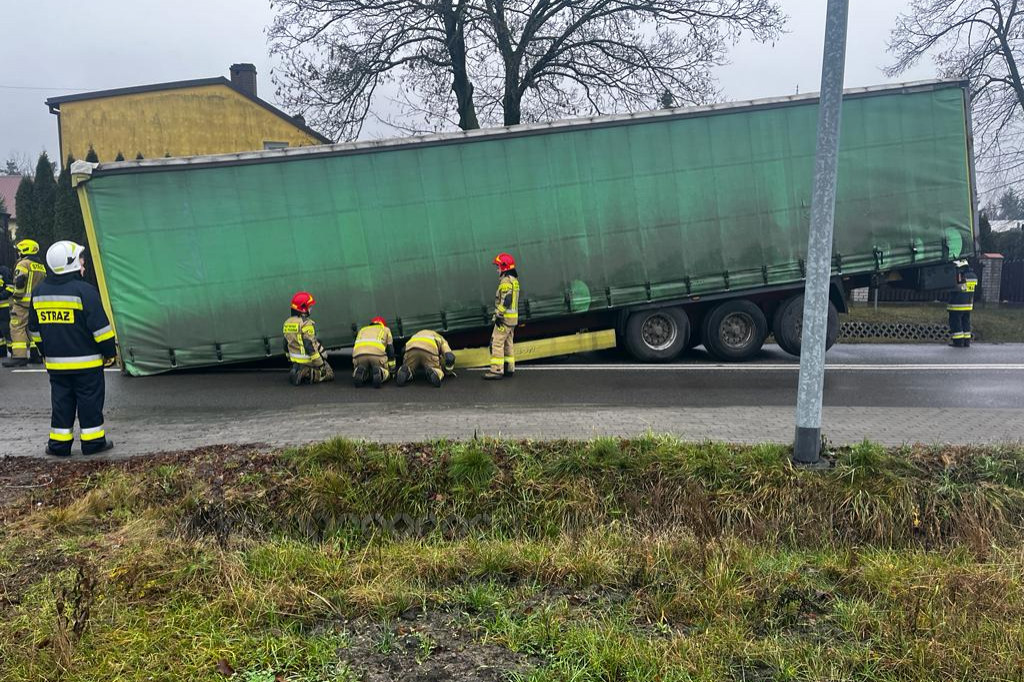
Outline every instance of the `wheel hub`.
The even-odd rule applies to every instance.
[[[641,329],[641,333],[644,343],[651,349],[660,351],[668,348],[674,344],[678,335],[678,330],[675,321],[663,314],[653,314],[645,320]]]
[[[753,319],[749,314],[741,312],[734,312],[723,318],[720,328],[720,338],[724,345],[730,348],[740,350],[749,346],[754,340],[756,326]]]

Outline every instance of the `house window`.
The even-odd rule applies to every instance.
[[[286,149],[290,146],[288,142],[269,141],[264,141],[263,146],[264,150]]]

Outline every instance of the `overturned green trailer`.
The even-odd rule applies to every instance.
[[[213,156],[74,165],[92,252],[127,371],[135,376],[283,354],[281,323],[296,289],[316,293],[318,330],[328,348],[351,346],[356,328],[378,313],[388,319],[398,339],[429,327],[469,339],[487,329],[495,281],[491,260],[498,251],[512,252],[521,266],[523,337],[586,329],[616,329],[623,344],[639,359],[665,360],[701,342],[718,358],[737,361],[755,354],[771,331],[787,351],[799,352],[799,313],[810,205],[818,99],[812,95],[389,140]],[[897,286],[936,288],[948,284],[952,260],[974,252],[975,213],[968,91],[961,81],[849,90],[845,95],[834,247],[834,306],[843,309],[843,291],[881,278]]]

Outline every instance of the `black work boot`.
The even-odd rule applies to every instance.
[[[24,367],[29,364],[28,358],[11,357],[6,359],[2,362],[2,366],[6,368],[15,368]]]
[[[294,386],[300,386],[302,378],[301,375],[301,371],[298,365],[293,363],[289,372],[289,382]]]
[[[504,379],[502,374],[493,372],[489,370],[489,371],[484,374],[483,377],[484,380],[491,380],[491,381]]]
[[[433,370],[428,368],[426,371],[427,378],[431,385],[437,388],[440,388],[442,384],[442,380],[440,376]]]
[[[400,387],[404,386],[413,379],[412,372],[404,365],[399,368],[396,374],[396,384]]]
[[[372,379],[371,379],[373,387],[379,389],[382,385],[384,381],[383,370],[379,367],[373,367],[372,374]]]
[[[101,448],[87,452],[83,448],[83,455],[91,456],[103,453],[110,450],[114,447],[114,443],[110,438],[105,439],[105,444]]]
[[[368,376],[368,371],[366,365],[361,365],[356,367],[353,373],[353,383],[355,387],[362,387],[367,382]]]
[[[504,368],[504,377],[509,379],[513,378],[515,371],[514,367],[509,365],[508,363],[505,363]]]

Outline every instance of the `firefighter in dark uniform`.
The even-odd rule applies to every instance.
[[[52,273],[34,290],[29,322],[29,333],[43,356],[51,387],[51,429],[45,453],[56,456],[71,455],[74,423],[77,414],[83,455],[91,455],[108,450],[114,445],[105,435],[103,412],[105,395],[104,366],[113,364],[116,354],[114,332],[102,305],[98,290],[82,278],[84,271],[84,247],[71,241],[58,241],[47,250],[46,261]]]
[[[974,295],[978,279],[966,260],[955,261],[957,268],[957,284],[950,297],[950,301],[947,307],[952,340],[951,345],[955,347],[966,348],[970,347],[972,338],[971,317]]]
[[[10,333],[9,327],[10,317],[10,301],[14,290],[11,270],[6,266],[0,265],[0,358],[6,358],[8,353],[8,348]]]

